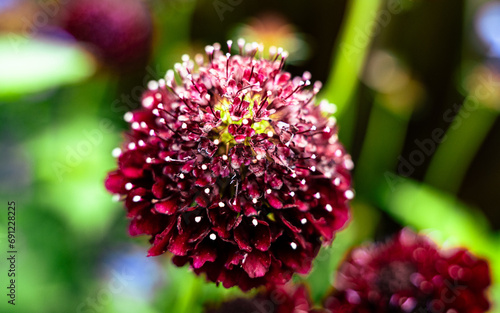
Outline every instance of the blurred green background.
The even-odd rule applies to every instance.
[[[363,242],[381,240],[407,226],[426,233],[444,247],[462,246],[489,260],[494,281],[489,293],[492,301],[500,302],[500,145],[500,124],[497,118],[500,107],[500,1],[464,0],[335,0],[331,1],[159,0],[83,0],[42,0],[38,1],[0,0],[0,199],[3,207],[0,216],[0,288],[7,291],[7,201],[16,202],[16,306],[9,305],[7,295],[1,295],[0,312],[142,312],[200,312],[206,301],[216,302],[242,294],[238,289],[217,288],[190,274],[188,269],[172,267],[167,255],[146,259],[148,237],[129,238],[122,204],[113,200],[102,185],[106,173],[117,165],[111,151],[120,144],[126,125],[122,115],[138,106],[138,100],[148,81],[161,78],[186,52],[192,56],[210,43],[240,38],[283,47],[291,53],[286,69],[296,76],[310,70],[313,78],[324,83],[318,100],[327,99],[340,127],[339,137],[353,156],[356,198],[353,202],[353,222],[339,234],[332,246],[322,250],[310,275],[294,279],[308,282],[314,300],[319,303],[332,284],[336,266],[350,248]],[[494,306],[490,312],[500,312],[500,306]]]

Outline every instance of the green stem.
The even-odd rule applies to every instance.
[[[357,161],[355,177],[357,193],[369,197],[376,196],[379,184],[384,184],[385,173],[389,171],[393,171],[398,161],[398,156],[401,152],[404,142],[411,111],[397,113],[390,110],[383,104],[383,100],[380,96],[375,99],[373,107],[371,111],[365,137],[359,159]]]
[[[381,0],[352,0],[347,10],[347,17],[341,31],[340,41],[335,52],[335,56],[330,75],[323,92],[324,96],[337,105],[339,116],[350,103],[358,85],[358,77],[364,63],[365,57],[371,41],[374,36],[373,32],[378,9],[384,1]]]
[[[174,305],[173,311],[167,310],[167,312],[192,313],[193,302],[195,301],[196,293],[197,295],[201,286],[201,282],[200,278],[195,276],[194,273],[186,273],[183,277],[182,284],[178,285],[177,300]]]
[[[460,187],[464,177],[473,159],[493,125],[498,115],[498,112],[482,105],[473,111],[468,107],[464,105],[460,109],[453,122],[442,141],[432,159],[425,178],[425,182],[442,190],[452,193],[457,193]]]

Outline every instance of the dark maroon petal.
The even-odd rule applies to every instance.
[[[271,261],[271,259],[268,253],[255,250],[247,254],[246,258],[243,262],[243,268],[250,278],[262,277],[266,274],[269,268]]]
[[[203,245],[198,246],[196,251],[193,255],[193,266],[194,268],[198,268],[202,267],[205,263],[206,262],[214,262],[217,256],[216,250],[211,246],[201,244]]]
[[[154,205],[155,210],[160,213],[165,214],[171,215],[175,213],[176,212],[178,207],[177,205],[177,201],[173,199],[169,199],[171,200],[167,200],[159,202]]]
[[[125,185],[127,182],[124,178],[119,171],[113,171],[108,174],[105,181],[105,186],[108,191],[112,193],[118,194],[122,194],[125,193]]]

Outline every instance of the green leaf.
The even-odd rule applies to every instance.
[[[38,92],[62,85],[78,82],[88,77],[94,73],[95,69],[95,64],[90,55],[77,45],[55,40],[28,39],[12,33],[6,36],[0,36],[0,99]]]

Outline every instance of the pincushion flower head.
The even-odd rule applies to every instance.
[[[240,55],[223,54],[218,44],[206,47],[208,62],[199,54],[193,60],[184,54],[182,64],[175,64],[175,71],[169,70],[164,79],[150,83],[142,101],[142,109],[125,114],[125,119],[132,125],[122,150],[115,150],[119,168],[109,174],[105,183],[108,190],[124,199],[130,221],[130,235],[152,235],[149,256],[156,256],[168,251],[174,255],[173,262],[180,266],[188,263],[197,274],[205,273],[208,280],[230,287],[236,285],[245,290],[261,285],[287,282],[293,273],[308,273],[321,245],[331,242],[336,232],[345,225],[349,217],[348,202],[353,196],[349,171],[353,165],[350,157],[338,141],[335,119],[327,116],[313,103],[321,83],[310,85],[308,72],[301,78],[292,78],[283,68],[287,53],[271,47],[271,59],[261,59],[261,46],[238,41]]]
[[[489,305],[485,292],[490,283],[489,267],[486,261],[475,257],[464,249],[446,250],[439,250],[428,238],[405,229],[394,239],[384,244],[374,244],[366,247],[353,250],[349,256],[340,267],[335,284],[336,290],[325,300],[325,307],[329,309],[334,313],[385,312],[416,312],[479,313],[488,311]]]

